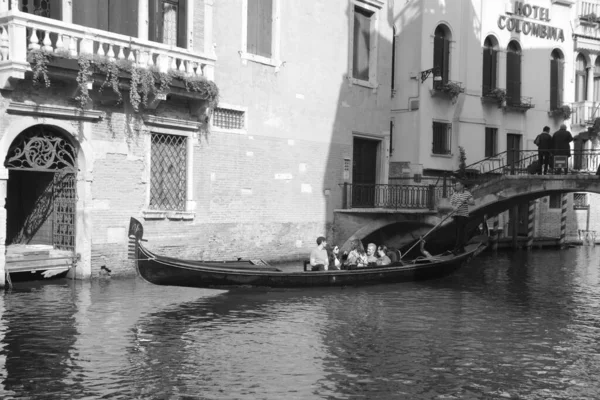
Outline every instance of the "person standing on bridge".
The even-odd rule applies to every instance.
[[[568,172],[568,160],[571,155],[570,143],[574,140],[572,135],[570,131],[568,131],[565,124],[561,124],[559,130],[554,133],[552,137],[553,143],[553,156],[566,156],[567,161],[567,165],[565,165],[564,172],[566,175]],[[560,168],[556,173],[561,173]]]
[[[542,133],[538,135],[534,141],[538,148],[539,169],[539,173],[545,175],[547,174],[550,165],[551,151],[553,144],[553,140],[550,134],[550,126],[545,126]]]
[[[460,254],[465,252],[465,247],[467,240],[467,231],[466,229],[468,221],[469,213],[468,205],[474,205],[474,199],[471,193],[464,188],[464,184],[462,182],[458,181],[455,186],[455,190],[450,199],[450,202],[454,210],[453,219],[456,225],[456,243],[453,252],[456,255]]]

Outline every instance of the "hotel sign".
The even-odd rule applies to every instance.
[[[537,37],[544,39],[554,40],[564,42],[565,38],[563,29],[541,23],[525,20],[528,19],[538,20],[544,22],[550,22],[549,12],[549,8],[545,8],[537,6],[533,6],[527,3],[517,1],[514,4],[514,9],[512,15],[501,15],[498,20],[498,27],[509,31]]]

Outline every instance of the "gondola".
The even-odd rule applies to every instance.
[[[383,283],[391,283],[439,278],[452,273],[486,248],[488,243],[488,236],[482,235],[472,238],[462,254],[456,255],[449,252],[429,259],[416,259],[408,263],[395,262],[390,265],[360,268],[352,270],[306,271],[291,272],[283,271],[261,260],[203,261],[184,260],[159,255],[152,252],[143,245],[143,226],[137,219],[131,218],[129,234],[137,271],[141,278],[151,284],[203,288],[227,288],[245,286],[280,288],[296,288],[350,286]]]

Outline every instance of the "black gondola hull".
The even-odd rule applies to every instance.
[[[164,285],[203,288],[223,288],[241,286],[251,286],[281,288],[331,287],[403,282],[438,278],[451,274],[476,255],[485,249],[488,241],[484,240],[467,245],[465,253],[456,256],[452,255],[441,256],[432,261],[423,260],[409,265],[395,265],[380,267],[370,267],[353,270],[284,272],[269,266],[254,266],[251,261],[209,262],[180,260],[154,254],[141,244],[141,237],[135,237],[136,266],[138,273],[144,280],[157,285]]]

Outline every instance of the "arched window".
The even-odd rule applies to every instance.
[[[484,95],[497,87],[497,48],[496,43],[493,37],[489,36],[484,40],[483,53],[483,72],[482,93]]]
[[[521,49],[519,44],[515,41],[511,41],[508,46],[507,51],[507,68],[506,72],[507,92],[507,103],[510,104],[517,105],[521,104]]]
[[[564,67],[563,56],[561,51],[554,49],[551,54],[550,77],[550,109],[553,110],[557,109],[562,106],[563,96]]]
[[[441,82],[446,83],[449,79],[449,70],[450,48],[450,33],[448,28],[444,25],[440,25],[435,29],[434,40],[434,68],[438,68],[442,78]]]
[[[579,102],[587,100],[587,62],[585,58],[582,54],[579,54],[576,59],[576,70],[575,93],[575,101]]]

